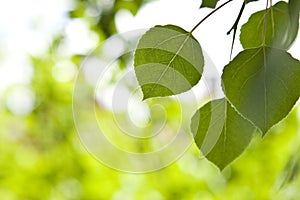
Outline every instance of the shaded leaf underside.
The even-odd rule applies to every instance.
[[[223,89],[227,98],[230,102],[244,117],[248,119],[261,130],[264,134],[274,125],[287,116],[297,101],[300,95],[300,62],[292,57],[290,54],[285,51],[269,47],[258,47],[260,48],[248,49],[243,51],[231,62],[224,68],[222,77],[223,83]]]
[[[238,157],[244,150],[249,144],[256,129],[251,123],[242,117],[236,112],[225,98],[222,99],[214,100],[208,103],[198,110],[195,114],[192,119],[191,128],[192,132],[195,136],[195,141],[198,147],[206,158],[218,166],[221,170]]]

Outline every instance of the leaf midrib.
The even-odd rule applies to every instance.
[[[172,58],[169,62],[160,76],[156,82],[155,80],[155,83],[149,92],[150,93],[155,89],[159,82],[163,77],[165,74],[169,69],[172,62],[173,62],[180,52],[189,38],[190,36],[190,35],[188,32],[186,35],[187,36],[183,42],[180,46],[179,48]],[[182,34],[184,35],[186,34]]]

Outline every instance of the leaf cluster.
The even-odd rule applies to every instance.
[[[275,125],[288,115],[300,97],[300,62],[287,52],[297,36],[299,25],[300,0],[292,0],[288,2],[281,1],[265,9],[252,14],[249,19],[241,28],[240,41],[244,49],[224,67],[222,77],[222,88],[226,97],[220,99],[212,100],[196,111],[191,121],[191,130],[194,135],[195,142],[202,153],[209,160],[222,169],[238,157],[248,145],[255,134],[259,133],[263,136]],[[174,25],[156,26],[152,28],[142,36],[136,49],[134,63],[136,76],[144,95],[143,99],[175,95],[188,91],[200,81],[205,63],[201,46],[192,33],[206,18],[196,25],[190,32]],[[203,0],[201,7],[215,8],[219,0]],[[232,0],[229,0],[214,10],[209,16]],[[233,27],[235,31],[244,7]],[[255,0],[244,0],[244,6]]]

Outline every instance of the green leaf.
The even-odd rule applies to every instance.
[[[188,32],[179,27],[172,25],[168,25],[164,26],[155,26],[145,33],[141,38],[135,51],[134,62],[136,76],[143,93],[144,99],[161,96],[168,96],[181,93],[189,90],[198,83],[202,75],[204,63],[204,60],[201,47],[197,40]]]
[[[296,38],[298,33],[299,25],[299,19],[300,5],[300,1],[298,0],[290,0],[289,3],[289,13],[292,26],[293,30],[293,31],[290,33],[294,35],[289,36],[295,38]]]
[[[211,8],[215,8],[217,3],[219,0],[203,0],[201,5],[200,8],[206,7]],[[259,1],[257,0],[245,0],[246,3],[249,3],[255,1]]]
[[[217,3],[219,0],[203,0],[201,5],[200,8],[206,7],[211,8],[215,8]]]
[[[246,3],[249,3],[255,1],[259,1],[257,0],[245,0]]]
[[[299,20],[300,4],[300,1],[298,0],[289,0],[289,9],[291,17],[296,20]]]
[[[192,132],[195,136],[195,141],[197,145],[206,158],[218,166],[221,170],[234,160],[241,154],[251,141],[253,135],[257,128],[248,121],[242,117],[235,111],[227,100],[224,98],[222,99],[214,100],[208,103],[198,110],[192,118],[191,127]]]
[[[274,125],[287,116],[297,101],[300,95],[300,62],[292,57],[290,54],[283,50],[269,47],[260,47],[243,51],[224,68],[222,76],[223,86],[223,90],[227,98],[240,114],[255,124],[264,134]]]
[[[289,12],[289,5],[285,2],[281,1],[276,4],[267,10],[265,43],[266,45],[282,49],[288,49],[291,45],[295,39],[298,31],[298,20],[296,21],[291,20]],[[244,49],[258,47],[263,44],[264,20],[266,11],[263,10],[256,13],[252,14],[247,23],[244,24],[241,29],[240,40]]]

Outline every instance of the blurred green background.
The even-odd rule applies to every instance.
[[[9,28],[18,34],[14,26],[20,26],[19,22],[23,12],[30,12],[38,1],[32,0],[28,10],[23,9],[21,1],[11,1],[18,9],[13,12],[15,19],[8,20],[1,18],[8,24],[12,24],[12,28],[7,26],[0,27],[0,64],[1,83],[0,98],[0,200],[103,200],[110,199],[131,200],[138,199],[153,200],[168,199],[172,200],[183,199],[199,200],[214,199],[300,199],[300,137],[299,106],[295,107],[291,114],[279,124],[274,127],[262,141],[257,135],[243,155],[231,165],[222,172],[202,157],[194,143],[181,158],[170,166],[152,173],[140,174],[126,174],[106,167],[93,158],[84,148],[81,144],[75,129],[72,113],[72,94],[76,72],[86,56],[94,46],[89,44],[95,44],[100,43],[117,32],[115,21],[116,15],[121,11],[127,10],[134,16],[141,7],[150,2],[143,0],[117,0],[113,1],[97,0],[52,1],[57,5],[63,4],[66,11],[61,15],[55,16],[60,24],[52,24],[57,29],[50,31],[45,26],[47,19],[35,14],[27,24],[30,28],[34,43],[26,43],[25,48],[15,40],[16,47],[6,42],[12,35],[5,35],[5,29]],[[79,48],[76,44],[82,42],[80,38],[74,40],[70,39],[68,32],[77,31],[78,25],[90,41],[84,42],[87,47]],[[13,77],[21,75],[21,81],[5,81],[9,76]],[[7,63],[9,59],[17,61],[17,66],[13,67]],[[121,59],[119,70],[123,70],[124,63],[127,59]],[[40,13],[47,11],[47,1],[40,1],[39,5],[44,3],[45,10]],[[26,33],[18,35],[20,40],[26,40]],[[47,39],[42,52],[39,46],[43,41]],[[134,143],[130,143],[128,149],[135,149]],[[11,69],[10,74],[3,73],[7,68]],[[6,9],[5,5],[2,10]]]

